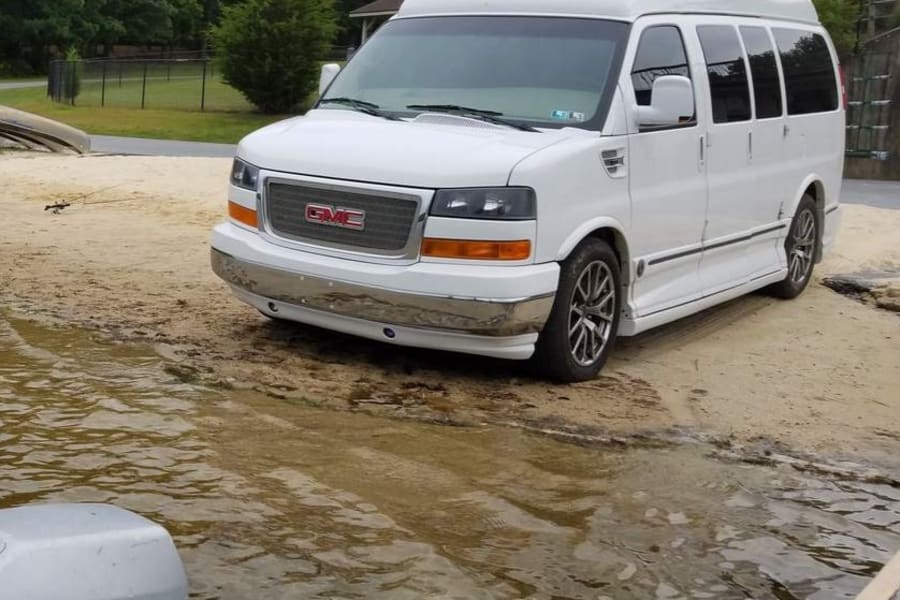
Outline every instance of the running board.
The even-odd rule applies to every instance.
[[[725,302],[729,301],[783,280],[787,277],[787,268],[759,277],[737,286],[644,316],[632,319],[622,318],[618,334],[623,337],[634,336],[657,327],[686,317]]]

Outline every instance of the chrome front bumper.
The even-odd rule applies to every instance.
[[[252,295],[291,305],[297,308],[389,325],[490,337],[508,337],[539,333],[546,323],[554,302],[554,294],[512,300],[470,299],[423,295],[382,289],[289,272],[238,259],[212,248],[211,257],[213,271],[229,284]]]

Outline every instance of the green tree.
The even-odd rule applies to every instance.
[[[337,31],[336,17],[332,0],[247,0],[243,3],[224,7],[220,23],[212,32],[212,41],[225,80],[245,95],[247,99],[265,113],[273,114],[290,112],[305,102],[316,88],[320,69],[320,61],[327,53]]]
[[[839,53],[842,57],[847,56],[854,50],[857,40],[857,27],[860,14],[860,0],[813,0],[822,23],[829,32]]]
[[[91,56],[99,45],[108,47],[119,42],[166,45],[177,44],[199,46],[205,37],[208,22],[205,18],[205,7],[220,4],[218,0],[0,0],[0,61],[14,64],[28,63],[33,70],[45,70],[48,59],[60,56],[64,48],[75,48],[84,56]]]

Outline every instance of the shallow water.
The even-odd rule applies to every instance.
[[[619,450],[582,448],[512,430],[445,428],[319,410],[246,392],[208,390],[183,383],[165,372],[165,364],[147,348],[99,343],[82,331],[46,329],[21,320],[0,320],[0,508],[45,501],[94,501],[115,503],[163,523],[173,535],[187,566],[194,599],[329,598],[580,598],[852,599],[900,546],[900,488],[804,476],[789,469],[741,465],[712,460],[703,446]]]

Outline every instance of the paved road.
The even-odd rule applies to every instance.
[[[848,179],[843,181],[842,202],[849,204],[861,204],[874,207],[894,209],[900,210],[900,181],[877,181]]]
[[[15,81],[0,81],[0,90],[7,90],[27,88],[33,88],[44,87],[48,84],[46,80],[17,80]]]
[[[91,139],[93,152],[113,154],[146,155],[156,155],[186,157],[233,157],[236,149],[236,145],[181,141],[120,137],[93,135]]]

